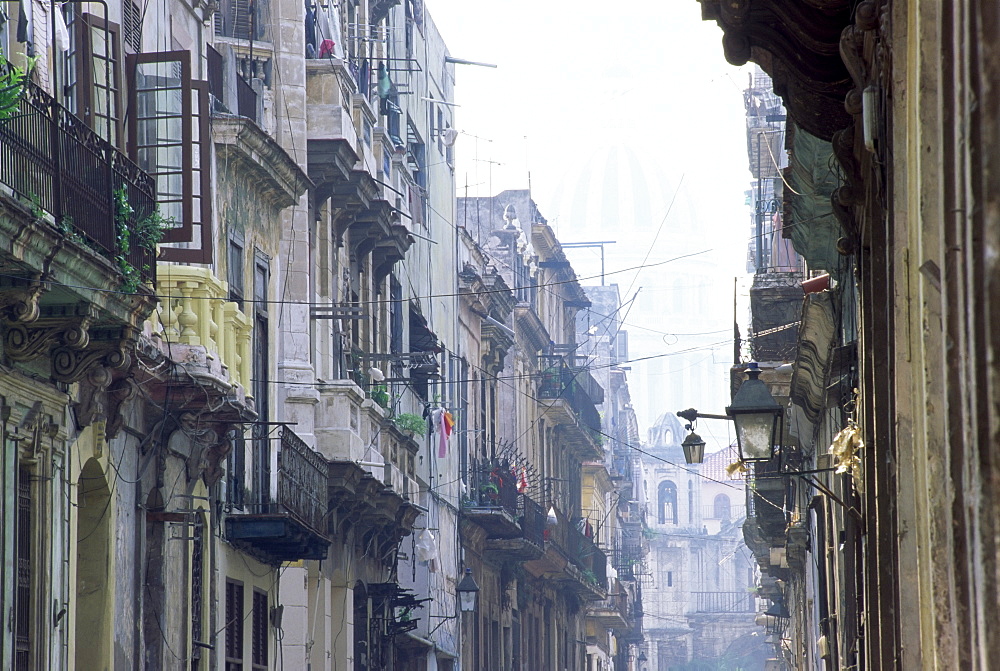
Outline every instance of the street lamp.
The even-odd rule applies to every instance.
[[[705,447],[706,443],[699,435],[692,431],[685,438],[681,445],[683,450],[686,462],[690,464],[703,463]]]
[[[464,577],[459,583],[456,589],[459,599],[459,604],[461,612],[475,612],[478,593],[480,588],[473,577],[471,568],[466,568]]]
[[[747,462],[768,461],[773,457],[775,444],[780,439],[784,409],[776,402],[763,381],[759,380],[760,370],[756,362],[750,362],[746,371],[748,378],[741,386],[726,412],[734,421],[741,460]]]

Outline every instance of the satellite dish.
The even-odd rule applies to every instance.
[[[449,128],[444,130],[442,134],[442,140],[444,145],[449,147],[453,146],[457,139],[459,132],[453,128]]]

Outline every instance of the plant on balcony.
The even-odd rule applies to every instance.
[[[393,419],[394,422],[399,430],[411,436],[422,435],[427,432],[427,423],[425,419],[419,415],[408,413],[403,413]]]
[[[597,585],[598,581],[596,575],[593,571],[589,569],[582,570],[582,577],[588,584],[593,585]]]
[[[390,397],[386,385],[382,384],[378,384],[371,390],[370,395],[372,399],[379,405],[385,409],[389,409]]]
[[[485,500],[494,501],[499,497],[499,488],[494,482],[487,482],[480,486],[480,493]]]
[[[129,202],[127,188],[123,185],[114,191],[116,238],[115,262],[123,276],[121,291],[128,293],[135,293],[141,284],[142,274],[148,274],[150,267],[144,266],[141,270],[132,266],[127,257],[134,245],[151,253],[156,254],[156,246],[162,238],[164,232],[171,220],[163,217],[158,208],[145,217],[133,223],[132,220],[135,210]]]
[[[19,68],[5,60],[2,50],[0,50],[0,122],[14,117],[28,80],[28,76],[37,58],[29,58],[27,71],[23,71]]]

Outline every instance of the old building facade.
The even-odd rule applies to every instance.
[[[992,149],[997,140],[995,39],[998,19],[996,6],[978,3],[824,2],[810,4],[763,1],[728,3],[702,0],[703,15],[723,27],[725,57],[736,65],[754,61],[769,73],[788,113],[784,145],[789,166],[782,174],[783,235],[804,259],[809,275],[801,296],[784,298],[786,308],[798,307],[798,338],[793,352],[773,352],[762,376],[789,411],[777,458],[753,466],[746,536],[770,584],[763,585],[772,604],[777,655],[791,668],[990,668],[999,648],[987,615],[997,602],[995,533],[996,464],[990,453],[998,438],[994,321],[997,169]],[[733,372],[734,393],[743,375]]]
[[[467,225],[454,197],[454,61],[421,1],[304,5],[280,0],[201,3],[24,3],[23,31],[9,21],[0,28],[4,72],[23,92],[0,118],[0,209],[4,567],[0,604],[11,625],[0,640],[4,669],[186,668],[443,669],[633,669],[642,628],[638,583],[615,570],[625,522],[637,536],[642,523],[629,514],[629,446],[638,440],[623,370],[597,382],[577,349],[577,314],[590,305],[553,232],[524,191],[500,195],[495,217]],[[458,587],[468,568],[480,589],[472,612],[459,609]]]

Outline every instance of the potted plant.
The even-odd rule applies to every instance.
[[[427,430],[427,423],[425,419],[419,415],[411,413],[403,413],[394,418],[394,422],[397,428],[404,433],[412,437],[425,434]]]
[[[388,409],[390,397],[385,384],[378,384],[371,390],[371,398],[379,405],[383,408]]]

